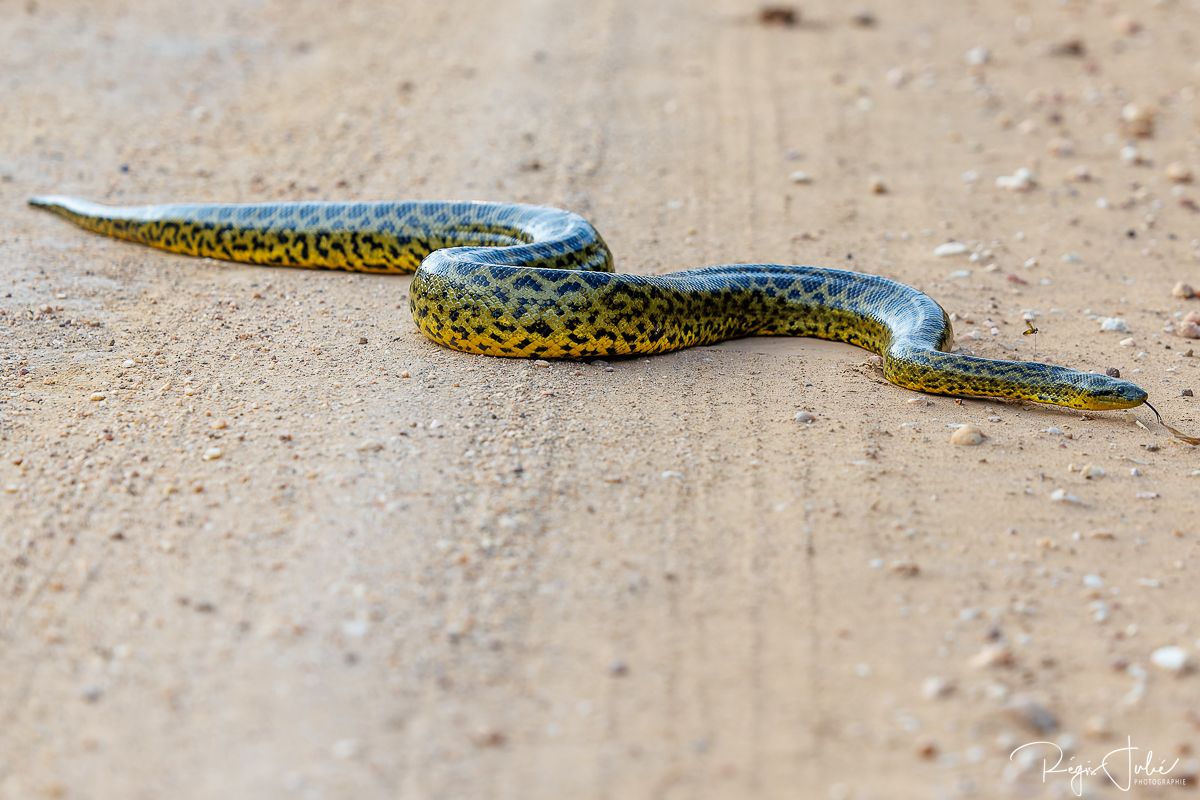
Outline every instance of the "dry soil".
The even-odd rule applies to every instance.
[[[1065,796],[1067,780],[1013,749],[1043,739],[1092,764],[1128,741],[1196,781],[1200,682],[1170,659],[1197,660],[1198,453],[1156,428],[1147,410],[1089,415],[1046,407],[925,397],[887,385],[860,349],[808,340],[748,340],[641,360],[538,365],[450,353],[421,338],[408,315],[407,279],[241,266],[177,257],[91,236],[23,206],[27,195],[57,191],[105,201],[470,198],[533,202],[575,209],[596,223],[629,273],[742,261],[813,263],[885,274],[926,290],[955,315],[960,346],[977,354],[1121,370],[1178,426],[1200,430],[1197,344],[1170,330],[1200,302],[1171,295],[1176,281],[1197,282],[1197,96],[1200,11],[1193,2],[805,2],[794,26],[746,1],[224,2],[0,0],[0,525],[0,798],[885,798]],[[981,446],[951,445],[954,425],[980,426]],[[1088,797],[1123,796],[1101,776],[1084,778]],[[1131,796],[1174,796],[1175,790],[1135,786]],[[947,241],[966,245],[962,255],[933,255]],[[1127,331],[1101,332],[1104,318],[1121,318]]]

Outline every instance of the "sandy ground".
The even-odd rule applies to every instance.
[[[1169,439],[1145,410],[1092,415],[1035,406],[922,397],[887,385],[859,349],[807,340],[751,340],[610,365],[500,361],[444,351],[421,338],[407,313],[407,279],[238,266],[176,257],[91,236],[23,206],[30,193],[67,192],[105,201],[469,198],[538,202],[581,211],[604,233],[624,271],[647,273],[737,260],[815,263],[881,273],[925,289],[956,315],[959,343],[976,354],[1118,370],[1145,386],[1168,419],[1196,431],[1200,361],[1168,326],[1200,302],[1172,297],[1173,284],[1197,277],[1197,211],[1180,166],[1200,168],[1197,108],[1200,12],[1193,2],[873,2],[869,20],[834,0],[804,3],[800,26],[761,24],[755,3],[615,0],[420,3],[222,2],[189,12],[175,3],[0,1],[0,327],[0,598],[0,798],[887,798],[1068,796],[1067,778],[1009,752],[1024,742],[1049,739],[1092,766],[1128,740],[1194,787],[1114,789],[1103,776],[1084,778],[1085,797],[1172,797],[1195,790],[1199,677],[1154,665],[1158,647],[1197,661],[1198,451]],[[974,422],[988,437],[978,448],[951,445],[951,426]],[[1026,192],[995,185],[1023,167],[1036,176]],[[1100,332],[1104,317],[1123,317],[1129,332]],[[965,243],[968,254],[934,257],[946,241]],[[1041,334],[1020,335],[1031,310]]]

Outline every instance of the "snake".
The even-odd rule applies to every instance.
[[[1024,400],[1085,410],[1131,409],[1147,401],[1147,391],[1126,379],[1044,363],[985,358],[952,351],[954,339],[950,318],[938,303],[919,290],[884,277],[834,268],[764,263],[709,266],[656,275],[615,273],[611,251],[594,227],[578,213],[536,205],[471,201],[303,202],[169,204],[113,206],[68,197],[45,196],[28,201],[91,231],[176,253],[252,264],[332,269],[372,273],[413,273],[408,300],[415,325],[433,342],[464,353],[531,359],[590,359],[655,354],[750,336],[814,337],[857,345],[882,357],[883,378],[902,388],[937,395]]]

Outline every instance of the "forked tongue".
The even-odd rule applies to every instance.
[[[1151,409],[1157,418],[1158,423],[1168,430],[1177,439],[1191,445],[1200,445],[1200,437],[1190,436],[1184,433],[1167,423],[1162,419],[1161,415],[1148,401],[1144,404]]]

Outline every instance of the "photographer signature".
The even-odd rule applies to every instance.
[[[1146,750],[1144,758],[1135,763],[1135,753],[1142,750],[1133,745],[1131,737],[1127,737],[1127,746],[1110,750],[1095,766],[1090,762],[1076,763],[1073,755],[1064,766],[1064,753],[1061,747],[1052,742],[1042,741],[1029,742],[1016,748],[1010,755],[1010,761],[1020,752],[1030,748],[1044,747],[1050,752],[1042,761],[1042,782],[1051,774],[1065,774],[1070,776],[1070,785],[1074,796],[1082,798],[1085,777],[1103,775],[1120,791],[1128,793],[1133,785],[1186,785],[1186,778],[1171,778],[1167,777],[1179,762],[1178,757],[1168,765],[1164,758],[1155,762],[1153,750]],[[1122,771],[1126,778],[1119,778]]]

